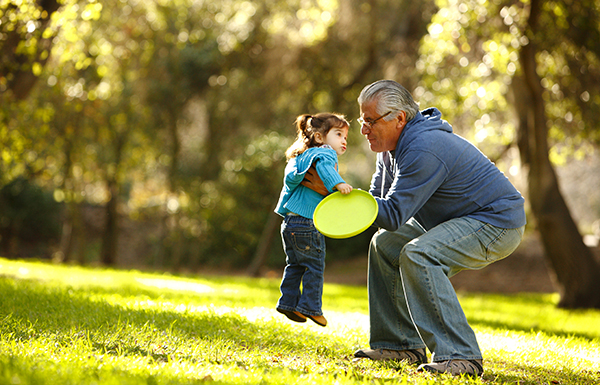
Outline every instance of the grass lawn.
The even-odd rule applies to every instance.
[[[188,278],[162,274],[74,267],[42,263],[0,259],[0,384],[364,384],[550,384],[573,385],[600,383],[600,311],[564,311],[556,308],[557,295],[516,295],[460,294],[460,300],[477,334],[484,356],[486,370],[482,378],[472,379],[416,372],[415,367],[363,361],[353,365],[352,354],[355,349],[368,346],[368,308],[366,288],[325,284],[323,309],[330,323],[325,329],[309,321],[305,324],[293,323],[275,311],[279,280],[207,276]]]

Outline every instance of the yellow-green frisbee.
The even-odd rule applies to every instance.
[[[374,197],[367,192],[359,189],[355,189],[349,194],[344,195],[339,192],[332,193],[322,200],[316,208],[313,217],[315,227],[325,236],[339,239],[352,237],[359,234],[364,231],[372,225],[376,218],[378,213],[378,206]]]

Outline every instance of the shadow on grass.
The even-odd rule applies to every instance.
[[[461,302],[471,325],[487,327],[499,330],[507,330],[526,332],[541,332],[546,335],[567,338],[579,338],[587,340],[600,340],[600,331],[594,321],[598,314],[597,310],[567,310],[558,308],[551,296],[523,293],[511,295],[494,295],[490,294],[480,295],[472,294],[462,295]],[[580,327],[568,327],[570,323],[576,321],[580,324]]]
[[[31,358],[12,356],[0,356],[0,384],[31,384],[40,385],[61,383],[62,384],[100,384],[104,383],[137,384],[153,385],[158,384],[196,385],[200,382],[207,382],[215,385],[228,384],[228,382],[218,381],[209,376],[200,379],[194,378],[178,378],[172,381],[155,374],[137,373],[133,371],[120,369],[113,366],[106,368],[99,367],[67,368],[62,364],[48,360],[33,363]]]
[[[213,311],[189,311],[144,306],[144,301],[157,300],[159,296],[154,292],[135,289],[135,294],[141,299],[139,308],[133,309],[111,304],[102,299],[102,294],[122,294],[123,290],[118,289],[88,288],[84,290],[76,290],[64,287],[49,287],[38,281],[0,277],[0,333],[19,341],[33,339],[39,336],[53,336],[57,344],[67,347],[76,339],[88,340],[94,349],[102,354],[131,355],[149,357],[159,361],[168,359],[180,343],[208,342],[211,347],[212,360],[219,356],[219,347],[223,351],[234,345],[248,349],[285,352],[296,351],[301,354],[339,355],[339,348],[324,340],[321,336],[308,330],[296,331],[289,326],[278,322],[253,322],[235,313],[217,314]],[[127,335],[130,330],[137,330],[140,335]],[[149,349],[148,340],[155,346]]]
[[[520,365],[512,365],[502,368],[502,373],[485,372],[482,378],[487,382],[493,383],[529,385],[530,384],[560,384],[564,383],[569,384],[596,384],[600,383],[600,371],[596,368],[590,368],[581,372],[575,372],[564,368],[560,369],[556,368],[553,370],[546,369],[537,365],[527,366],[525,363]]]
[[[565,338],[578,338],[591,341],[600,340],[600,336],[593,333],[563,331],[541,327],[534,325],[525,326],[507,322],[493,321],[485,319],[479,319],[476,317],[469,317],[469,323],[473,326],[478,326],[487,327],[498,330],[507,330],[531,333],[543,333],[544,335]]]
[[[339,362],[350,352],[340,353],[347,348],[308,329],[297,330],[281,322],[252,322],[236,313],[217,314],[213,311],[177,311],[176,306],[164,309],[159,306],[145,306],[144,301],[166,301],[159,291],[140,289],[134,286],[111,288],[96,286],[80,289],[58,286],[49,286],[40,281],[0,277],[0,338],[23,342],[42,337],[53,339],[58,347],[68,349],[76,343],[88,344],[96,354],[147,358],[149,362],[167,362],[172,359],[184,360],[190,362],[232,363],[242,366],[250,364],[271,371],[285,370],[299,375],[303,373],[301,361],[309,361],[317,356]],[[578,373],[561,369],[553,371],[524,363],[519,366],[509,367],[496,373],[492,371],[484,375],[484,381],[529,384],[561,382],[568,378],[573,383],[598,383],[598,371]],[[110,295],[139,298],[140,305],[134,309],[107,302],[105,298]],[[501,329],[521,330],[530,333],[528,328],[474,319],[474,323]],[[297,355],[298,365],[267,361],[269,356],[277,357],[277,353]],[[254,357],[263,357],[250,363],[247,358],[235,355],[241,349],[255,352]],[[362,379],[363,374],[350,368],[350,372],[356,379]],[[175,297],[168,296],[167,301],[177,304],[178,293]],[[199,344],[207,349],[194,350],[190,345]],[[548,334],[563,336],[551,330]],[[365,374],[364,380],[372,378],[369,374]],[[581,333],[580,337],[590,339],[587,335]],[[181,294],[182,299],[191,296]]]

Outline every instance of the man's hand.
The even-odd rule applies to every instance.
[[[320,194],[325,196],[329,194],[329,193],[324,184],[313,165],[309,169],[306,173],[304,178],[301,184],[306,187]]]

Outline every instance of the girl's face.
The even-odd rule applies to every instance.
[[[347,148],[347,138],[349,127],[345,126],[340,128],[335,127],[330,130],[323,140],[324,144],[328,144],[335,150],[338,155],[344,154]]]

